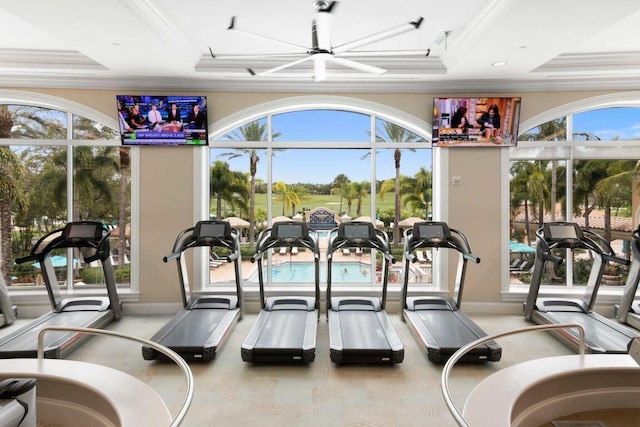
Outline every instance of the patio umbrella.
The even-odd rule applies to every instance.
[[[272,218],[272,224],[278,222],[291,221],[292,219],[288,217],[284,216],[277,216]]]
[[[413,227],[414,224],[418,222],[422,222],[426,221],[422,218],[414,217],[410,217],[405,219],[404,219],[399,222],[398,225],[401,228],[409,228]]]
[[[65,256],[55,255],[51,257],[51,261],[54,268],[59,268],[68,266],[67,265],[67,257]],[[36,268],[40,268],[40,264],[41,263],[37,262],[30,265]],[[74,258],[73,261],[74,266],[76,266],[78,262],[78,260]]]
[[[384,226],[384,225],[383,221],[375,219],[375,223],[370,216],[361,216],[357,218],[352,221],[361,222],[369,222],[376,225],[375,226],[376,228],[380,228]]]
[[[249,222],[238,217],[227,217],[229,218],[225,218],[222,220],[229,222],[232,227],[237,228],[245,228],[249,227],[250,223]]]
[[[537,252],[536,251],[535,248],[530,247],[530,246],[523,243],[512,241],[510,241],[509,248],[511,252],[533,253]]]

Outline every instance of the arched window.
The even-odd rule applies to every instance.
[[[534,257],[535,231],[544,221],[572,221],[596,231],[608,239],[619,256],[629,257],[628,244],[632,231],[637,225],[638,196],[640,189],[637,184],[638,164],[640,157],[640,95],[620,94],[589,99],[555,109],[559,114],[563,108],[565,113],[554,118],[547,113],[528,121],[516,147],[510,150],[509,176],[510,180],[509,203],[510,276],[509,283],[511,290],[524,291],[530,281]],[[586,284],[592,261],[587,254],[575,258],[559,267],[545,269],[542,284],[581,288]],[[627,273],[624,267],[610,265],[607,269],[606,285],[623,285]],[[542,119],[543,123],[535,124]]]
[[[377,104],[337,97],[304,97],[259,106],[218,123],[210,145],[209,168],[209,215],[213,218],[239,217],[247,223],[241,230],[248,251],[253,250],[257,233],[270,225],[274,219],[291,218],[305,220],[324,237],[329,229],[344,221],[368,220],[387,231],[398,259],[402,258],[402,220],[409,217],[428,218],[432,211],[432,152],[428,125],[413,117]],[[369,254],[346,251],[337,255],[340,259],[333,267],[341,273],[333,281],[374,283],[381,278],[376,273],[376,260]],[[272,254],[273,264],[266,273],[270,280],[284,285],[292,279],[277,269],[295,265],[288,261],[301,261],[305,254]],[[419,264],[411,274],[413,282],[431,283],[430,265]],[[255,267],[242,270],[247,282],[255,281]],[[400,266],[391,275],[391,282],[400,280]],[[230,280],[219,274],[210,274],[213,281]],[[313,281],[313,275],[305,275],[303,281]],[[223,182],[234,184],[225,186]]]
[[[42,279],[37,266],[30,263],[15,265],[13,261],[17,258],[28,254],[35,240],[73,220],[99,220],[113,228],[111,246],[117,284],[130,287],[130,263],[132,259],[130,251],[131,183],[131,154],[129,149],[121,147],[115,121],[87,107],[62,99],[28,92],[0,91],[0,178],[2,182],[0,194],[0,238],[2,246],[2,272],[8,286],[24,288],[42,286]],[[60,261],[55,265],[58,278],[69,291],[78,286],[90,289],[95,285],[101,285],[102,275],[92,266],[82,264],[72,249],[57,254]]]

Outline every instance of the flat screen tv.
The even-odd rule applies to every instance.
[[[520,115],[521,98],[517,97],[449,97],[447,98],[434,98],[433,109],[433,124],[432,145],[442,147],[474,146],[479,147],[516,146],[517,140]]]
[[[117,95],[117,104],[122,144],[129,146],[145,145],[150,146],[197,146],[208,145],[207,116],[207,107],[206,96],[192,96],[122,95]]]

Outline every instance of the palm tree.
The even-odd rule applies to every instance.
[[[607,168],[609,176],[599,181],[595,187],[599,202],[605,209],[604,228],[604,238],[609,241],[611,238],[611,215],[612,203],[631,205],[631,190],[634,187],[635,177],[638,173],[638,161],[632,160],[619,160],[611,162]]]
[[[546,165],[545,161],[523,162],[515,162],[511,167],[510,173],[513,177],[511,180],[511,190],[512,208],[517,201],[518,206],[524,202],[525,226],[525,231],[528,245],[532,243],[532,238],[530,232],[530,224],[529,209],[530,205],[536,208],[537,212],[533,210],[541,227],[544,220],[545,194],[548,194],[545,175]]]
[[[340,204],[339,213],[342,214],[342,206],[343,198],[342,194],[341,189],[344,185],[350,182],[349,178],[343,174],[338,174],[334,179],[331,186],[330,194],[340,194]]]
[[[249,189],[246,175],[241,172],[230,170],[229,164],[220,160],[216,160],[210,170],[210,197],[216,200],[216,219],[222,219],[222,200],[228,203],[233,207],[237,206],[245,210],[247,206],[246,202],[249,198]]]
[[[6,283],[10,283],[13,263],[13,257],[11,237],[12,223],[12,206],[21,207],[26,206],[26,199],[21,191],[20,184],[20,178],[22,174],[22,166],[18,158],[9,147],[1,147],[0,152],[0,248],[2,252],[2,273]],[[14,137],[31,138],[66,138],[66,131],[62,123],[47,117],[43,112],[50,111],[36,107],[12,105],[0,105],[0,138],[7,139]]]
[[[355,198],[356,200],[356,197],[354,189],[352,183],[345,183],[340,189],[340,193],[343,198],[347,201],[348,214],[351,218],[352,216],[352,203]]]
[[[590,225],[589,217],[590,213],[597,207],[597,200],[596,187],[601,180],[603,180],[609,176],[608,168],[609,162],[605,160],[589,160],[585,161],[578,161],[574,162],[574,212],[578,212],[582,209],[582,214],[585,219],[585,227],[589,229]]]
[[[250,245],[254,245],[255,233],[254,225],[255,223],[255,192],[257,165],[260,159],[259,155],[260,149],[252,148],[237,148],[234,152],[224,153],[219,156],[231,159],[244,156],[249,156],[250,174],[250,195],[249,216],[250,228],[249,226]],[[266,122],[254,121],[238,128],[238,129],[224,136],[235,141],[267,141],[267,126]],[[272,141],[281,136],[281,133],[277,132],[271,135]]]
[[[386,121],[382,121],[383,125],[382,129],[376,127],[376,134],[375,138],[376,142],[409,142],[424,141],[424,139],[402,127],[393,123]],[[401,205],[400,182],[400,167],[402,152],[401,148],[394,148],[394,155],[395,175],[394,188],[395,194],[394,213],[393,244],[397,246],[400,241],[400,229],[398,224],[401,219]],[[407,150],[415,152],[415,149],[409,149]]]
[[[356,216],[359,217],[362,215],[362,202],[363,198],[369,195],[370,193],[371,184],[365,180],[361,182],[355,182],[351,183],[353,191],[353,195],[357,202],[356,212]]]
[[[283,181],[279,181],[272,184],[272,192],[278,195],[276,199],[278,201],[282,201],[282,208],[281,215],[284,216],[285,214],[285,210],[288,205],[287,204],[286,194],[287,190],[287,185]]]
[[[297,184],[291,186],[288,191],[293,195],[290,199],[291,211],[291,217],[295,216],[296,212],[296,207],[301,205],[300,204],[304,201],[311,199],[308,188],[303,185]]]
[[[432,173],[423,167],[421,167],[414,177],[401,177],[401,193],[403,194],[402,201],[404,206],[410,205],[413,211],[418,212],[422,212],[422,214],[416,215],[425,219],[429,219],[429,208],[432,196]]]

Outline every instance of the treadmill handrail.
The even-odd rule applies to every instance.
[[[185,378],[186,384],[186,392],[181,406],[178,412],[175,416],[170,426],[175,427],[179,426],[182,422],[192,402],[194,393],[194,379],[193,374],[185,360],[172,350],[155,342],[131,335],[114,331],[90,328],[47,326],[40,331],[38,335],[37,358],[40,360],[44,359],[44,337],[47,332],[74,332],[83,334],[98,335],[106,335],[137,342],[153,348],[162,353],[175,362],[181,370]]]
[[[460,254],[454,288],[455,303],[459,309],[461,307],[464,284],[466,274],[467,260],[476,263],[480,263],[481,259],[472,253],[469,242],[465,235],[460,231],[456,229],[450,228],[444,223],[434,223],[437,224],[442,224],[448,228],[449,232],[445,239],[437,241],[431,239],[427,237],[423,238],[419,238],[413,235],[413,227],[404,231],[404,244],[403,257],[405,261],[403,267],[401,295],[403,308],[407,308],[409,268],[409,263],[415,263],[417,259],[413,254],[416,249],[421,248],[429,247],[438,249],[442,248],[455,250]],[[434,224],[431,220],[415,224]]]
[[[584,357],[585,351],[585,333],[584,329],[581,325],[573,323],[565,324],[550,324],[531,326],[486,336],[478,339],[460,348],[448,359],[443,368],[441,376],[441,388],[444,400],[450,412],[460,427],[470,427],[456,406],[450,393],[449,378],[451,372],[456,362],[469,352],[478,346],[498,338],[527,332],[552,329],[561,329],[574,328],[578,330],[579,334],[579,354]]]

